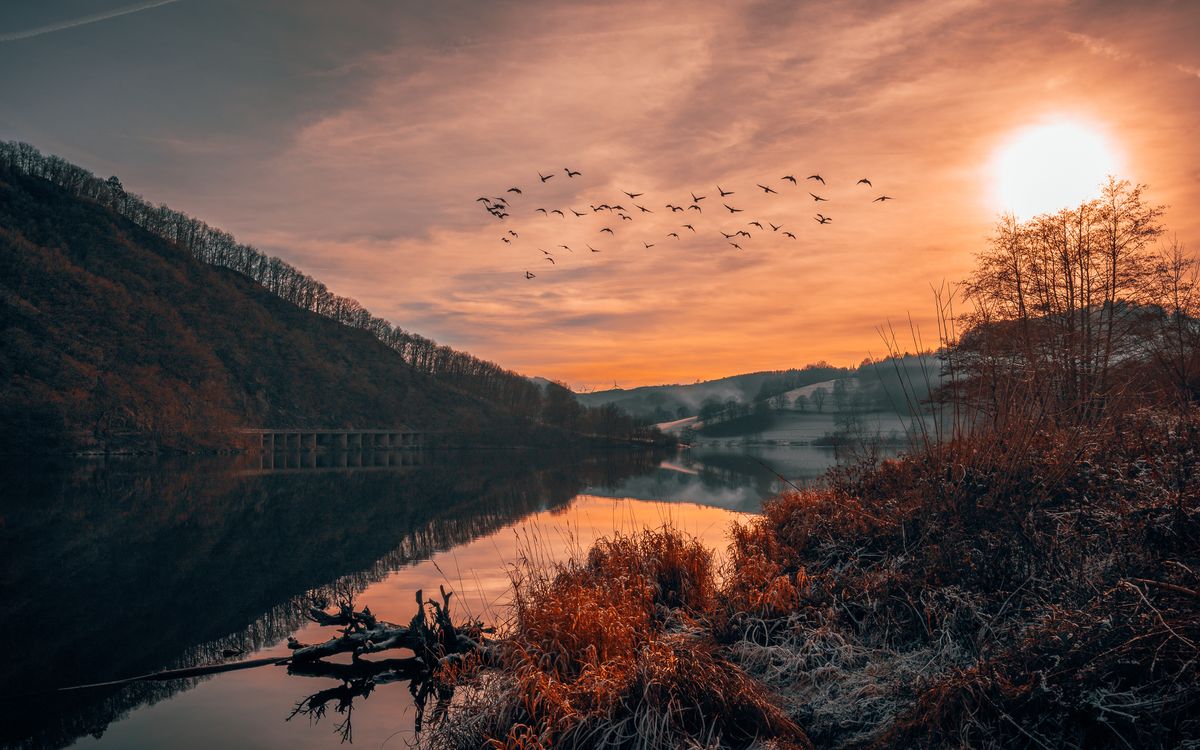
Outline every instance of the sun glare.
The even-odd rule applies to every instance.
[[[1022,219],[1076,205],[1097,195],[1100,186],[1107,176],[1116,173],[1119,165],[1116,154],[1104,136],[1096,129],[1075,121],[1055,121],[1027,127],[1016,133],[998,149],[994,163],[996,198],[1001,210],[1012,213]]]

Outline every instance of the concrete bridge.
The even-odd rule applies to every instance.
[[[403,450],[418,450],[425,447],[425,434],[404,426],[381,430],[349,429],[253,429],[241,430],[254,442],[254,438],[258,438],[258,447],[265,453],[284,451],[312,452],[330,450],[375,450],[380,451]]]

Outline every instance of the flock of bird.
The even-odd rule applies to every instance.
[[[512,218],[516,212],[526,216],[557,217],[565,221],[569,214],[574,221],[592,215],[602,215],[611,221],[634,222],[636,216],[656,213],[656,208],[647,207],[644,192],[621,191],[625,197],[613,203],[587,204],[588,211],[541,207],[531,208],[524,206],[526,194],[522,188],[514,186],[507,189],[502,196],[482,196],[476,199],[490,215],[502,221]],[[698,195],[694,192],[689,192],[690,202],[665,203],[662,210],[684,215],[685,222],[676,228],[698,235],[696,224],[708,205],[712,211],[722,211],[703,201],[716,196],[718,204],[728,213],[727,220],[746,210],[731,204],[736,191],[716,186],[718,196]],[[796,241],[797,235],[780,224],[753,220],[737,227],[726,227],[736,231],[717,230],[726,243],[736,250],[743,250],[741,242],[752,238],[751,227],[762,233],[770,232]],[[557,264],[555,253],[561,249],[574,254],[574,249],[565,243],[551,249],[537,248],[542,254],[541,259],[553,265]],[[822,174],[813,174],[803,179],[805,184],[813,182],[813,191],[828,186]],[[512,245],[520,239],[520,234],[511,228],[499,240],[507,245]],[[793,189],[798,189],[802,182],[789,173],[778,180],[782,183],[790,183]],[[820,225],[829,225],[834,219],[818,211],[812,219]],[[755,183],[764,195],[780,196],[779,191],[769,185]],[[582,176],[582,172],[563,167],[563,172],[569,181]],[[543,185],[557,176],[558,172],[543,174],[538,171],[539,184]],[[829,202],[829,198],[806,189],[814,203]],[[597,231],[598,235],[616,236],[616,229],[606,225]],[[855,182],[855,188],[861,185],[874,190],[872,180],[864,177]],[[891,195],[881,194],[872,199],[870,203],[883,203],[893,199]],[[679,231],[671,231],[661,238],[678,241],[681,236]],[[658,243],[639,237],[644,249],[652,249]],[[524,279],[534,279],[538,275],[525,269]],[[602,252],[584,242],[584,247],[591,253]]]

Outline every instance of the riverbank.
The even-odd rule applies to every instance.
[[[724,563],[700,543],[668,527],[603,541],[569,564],[518,567],[510,623],[487,661],[443,677],[459,689],[448,718],[424,738],[432,747],[745,747],[768,740],[778,747],[1175,747],[1200,740],[1200,481],[1200,421],[1143,411],[1097,431],[1041,430],[974,436],[927,447],[901,459],[841,470],[821,489],[783,495],[766,504],[762,515],[735,528]]]

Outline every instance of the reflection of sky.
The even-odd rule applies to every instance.
[[[627,532],[668,523],[702,540],[710,549],[724,549],[728,527],[740,515],[725,510],[686,503],[661,503],[583,495],[576,497],[566,509],[540,512],[518,523],[398,571],[367,587],[356,599],[357,606],[365,605],[386,621],[406,622],[415,611],[414,592],[418,589],[435,592],[439,583],[455,591],[460,614],[465,610],[490,622],[499,615],[509,592],[508,569],[524,559],[552,563],[588,548],[593,540],[617,531]],[[84,737],[76,747],[209,749],[221,747],[256,748],[335,748],[340,743],[333,727],[343,719],[331,709],[319,725],[313,726],[303,717],[284,722],[295,703],[310,694],[339,684],[331,679],[287,676],[283,668],[265,667],[215,676],[163,702],[140,709],[110,726],[100,738]],[[414,711],[405,684],[397,683],[377,687],[367,700],[355,700],[353,717],[354,745],[371,748],[402,748],[410,737]],[[306,643],[325,641],[335,630],[312,625],[301,629],[295,636]],[[255,655],[260,656],[289,653],[282,642]]]

